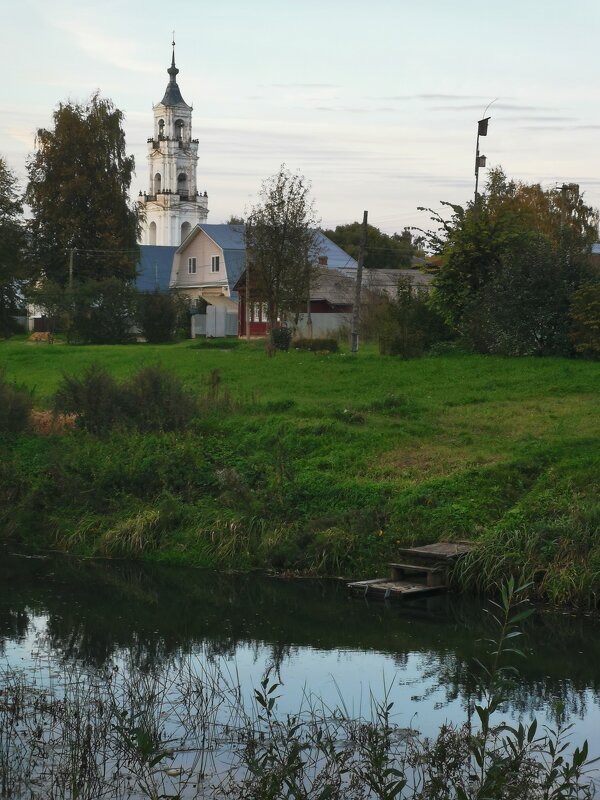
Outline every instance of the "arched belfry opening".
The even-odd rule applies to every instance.
[[[161,192],[162,184],[162,180],[161,175],[158,171],[154,177],[154,190],[153,194],[157,195]]]
[[[159,140],[163,140],[164,138],[164,133],[165,123],[164,119],[159,119],[158,124],[158,136]]]
[[[184,222],[181,226],[181,243],[184,243],[183,242],[189,234],[191,230],[191,224],[188,222]]]
[[[157,227],[154,221],[149,224],[149,237],[148,235],[150,245],[156,245],[157,233]]]

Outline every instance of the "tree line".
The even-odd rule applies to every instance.
[[[509,355],[600,355],[600,272],[593,262],[592,246],[598,237],[598,212],[588,205],[574,183],[550,189],[509,179],[500,168],[492,169],[484,192],[466,206],[441,203],[447,214],[429,210],[433,230],[405,230],[390,236],[369,225],[365,268],[403,269],[414,265],[415,255],[430,254],[425,267],[435,272],[431,291],[423,294],[402,277],[392,298],[380,298],[364,313],[364,330],[379,339],[382,352],[413,356],[443,341],[479,352]],[[135,162],[126,154],[122,112],[96,92],[86,103],[62,102],[53,114],[54,128],[37,130],[35,150],[27,162],[28,183],[23,196],[17,191],[15,177],[0,157],[0,335],[7,336],[14,330],[14,317],[27,299],[43,307],[52,319],[60,320],[73,341],[126,341],[134,318],[150,331],[152,318],[163,318],[162,332],[152,331],[148,337],[172,338],[181,318],[181,306],[172,299],[135,298],[133,284],[139,256],[140,210],[128,199]],[[282,166],[277,174],[266,180],[245,222],[246,255],[253,289],[264,303],[272,330],[283,314],[293,318],[304,311],[315,275],[317,219],[306,179]],[[352,256],[358,255],[360,224],[355,222],[323,232]],[[23,221],[23,203],[30,207],[30,219]]]

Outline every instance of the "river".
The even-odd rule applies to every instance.
[[[170,565],[80,559],[75,557],[4,552],[0,552],[0,657],[5,681],[18,672],[39,685],[59,682],[62,674],[98,675],[113,670],[135,681],[150,674],[170,687],[183,662],[204,674],[219,674],[249,704],[264,675],[278,684],[276,710],[283,715],[312,704],[329,711],[341,707],[348,716],[367,717],[374,701],[385,697],[391,703],[394,722],[432,737],[444,721],[462,722],[468,715],[477,683],[475,658],[485,658],[484,638],[495,633],[483,598],[444,595],[403,604],[387,604],[349,597],[341,581],[272,577],[259,574],[223,574]],[[520,646],[528,657],[516,660],[520,675],[502,715],[552,725],[559,707],[574,726],[571,738],[577,743],[587,738],[593,755],[600,747],[600,623],[592,618],[539,611],[525,622]]]

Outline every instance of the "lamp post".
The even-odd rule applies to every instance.
[[[485,117],[477,121],[478,127],[476,145],[475,170],[475,180],[474,209],[476,214],[478,199],[479,168],[485,168],[486,164],[486,156],[480,154],[479,147],[479,141],[481,136],[487,136],[488,129],[488,125],[490,117]]]

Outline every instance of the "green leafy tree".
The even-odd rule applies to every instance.
[[[373,225],[367,225],[367,251],[364,261],[365,268],[393,269],[408,268],[412,267],[412,258],[419,252],[418,245],[409,229],[405,228],[401,234],[395,233],[391,235],[386,234]],[[341,225],[332,230],[325,230],[324,234],[354,258],[358,260],[362,224],[358,222]]]
[[[432,217],[438,228],[428,234],[428,248],[441,255],[441,266],[434,282],[433,303],[453,329],[467,336],[475,347],[485,352],[564,352],[567,346],[568,308],[572,294],[591,274],[591,247],[597,236],[598,212],[585,204],[576,186],[545,190],[535,183],[531,185],[508,180],[501,169],[491,170],[485,193],[480,195],[476,208],[472,203],[465,207],[444,203],[452,212],[447,220],[435,211]],[[523,332],[524,317],[529,317],[529,335],[521,347],[516,347],[515,330]]]
[[[68,326],[68,318],[71,308],[71,293],[61,284],[45,279],[29,285],[27,291],[27,301],[42,311],[47,320],[48,343],[53,344],[55,334],[59,331],[65,331]]]
[[[257,296],[266,303],[268,317],[272,330],[281,313],[297,313],[305,308],[314,271],[317,221],[313,205],[309,198],[309,186],[302,175],[291,173],[283,164],[278,173],[265,181],[260,192],[260,200],[251,210],[245,226],[245,237],[251,280]]]
[[[596,359],[600,358],[600,282],[585,284],[573,295],[570,311],[571,326],[570,339],[577,353]]]
[[[113,276],[101,281],[88,281],[77,285],[64,295],[70,300],[68,314],[69,319],[68,336],[70,341],[95,344],[115,344],[132,342],[134,338],[133,327],[136,316],[138,293],[131,284]]]
[[[69,259],[72,254],[74,277],[78,281],[103,279],[116,276],[122,279],[134,279],[138,254],[137,241],[139,230],[138,211],[129,204],[129,192],[134,166],[134,158],[126,155],[122,112],[115,108],[112,102],[95,93],[85,105],[70,102],[60,105],[53,115],[54,129],[38,129],[36,139],[36,151],[30,158],[28,164],[29,181],[26,196],[32,212],[31,229],[33,254],[38,270],[50,280],[65,286],[69,278]]]
[[[20,288],[23,280],[26,276],[25,245],[26,245],[25,230],[21,218],[23,209],[20,196],[16,188],[14,175],[7,166],[5,160],[0,157],[0,336],[6,337],[13,333],[15,328],[14,316],[22,305]]]
[[[377,320],[377,329],[380,353],[388,355],[399,355],[404,358],[419,357],[434,344],[449,339],[451,332],[437,313],[429,306],[427,290],[413,286],[409,280],[400,277],[396,299],[387,299],[378,309]]]

